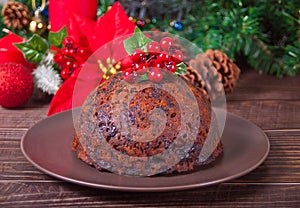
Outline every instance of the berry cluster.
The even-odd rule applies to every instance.
[[[82,66],[91,54],[89,48],[76,45],[74,41],[71,37],[67,37],[65,38],[64,38],[62,43],[64,47],[59,50],[54,56],[54,62],[58,64],[60,66],[61,70],[60,75],[63,80],[65,80],[69,78],[74,71]]]
[[[146,74],[149,80],[153,82],[159,82],[164,78],[164,74],[171,73],[175,73],[176,69],[176,65],[183,61],[183,53],[175,48],[173,39],[168,37],[164,37],[159,43],[155,41],[150,42],[146,47],[147,52],[137,48],[131,55],[121,60],[121,68],[124,72],[123,77],[125,81],[130,82],[134,82],[141,76]]]

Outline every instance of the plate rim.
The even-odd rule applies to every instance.
[[[89,182],[68,177],[58,174],[47,169],[38,164],[33,160],[30,157],[26,152],[24,145],[25,140],[31,129],[50,119],[54,119],[58,116],[60,116],[63,114],[68,114],[72,115],[72,111],[75,109],[69,109],[71,110],[64,111],[42,119],[29,128],[23,136],[22,136],[20,144],[21,150],[25,158],[36,168],[40,171],[57,179],[79,185],[94,188],[110,190],[116,191],[145,192],[157,192],[176,191],[197,188],[209,186],[218,184],[222,183],[238,178],[247,174],[254,170],[258,167],[264,162],[268,155],[270,150],[270,142],[265,132],[254,123],[240,116],[234,114],[230,112],[227,112],[226,122],[229,115],[238,118],[260,130],[260,132],[263,136],[264,140],[262,141],[266,142],[266,147],[264,155],[260,159],[260,160],[253,165],[244,170],[232,175],[218,179],[210,181],[199,183],[181,185],[152,187],[125,186],[123,185],[109,185]],[[126,176],[118,175],[118,176],[126,178],[132,176]],[[115,175],[115,173],[109,173]]]

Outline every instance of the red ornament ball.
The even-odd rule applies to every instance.
[[[141,19],[139,20],[137,20],[136,24],[139,28],[143,28],[146,24],[146,21]]]
[[[31,97],[33,93],[34,82],[31,73],[31,71],[20,64],[14,63],[2,63],[0,66],[0,105],[6,108],[11,108],[19,106],[23,104],[28,101]]]

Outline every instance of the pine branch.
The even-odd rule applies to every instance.
[[[275,56],[268,46],[256,36],[255,35],[250,38],[252,38],[251,43],[251,48],[249,53],[248,60],[249,64],[255,69],[256,69],[261,73],[266,73],[275,74],[279,77],[283,76],[284,72],[284,68],[280,60],[276,58],[275,57]]]
[[[285,70],[287,74],[291,76],[295,76],[298,73],[300,73],[300,42],[298,41],[293,45],[289,45],[285,48],[286,52],[283,56],[283,61]]]
[[[167,1],[161,0],[119,0],[125,9],[128,15],[140,19],[149,19],[154,21],[146,25],[145,30],[153,28],[157,28],[185,38],[196,44],[204,51],[209,48],[221,50],[234,60],[238,57],[244,56],[252,67],[263,73],[273,74],[280,77],[287,75],[292,76],[300,72],[299,66],[300,60],[300,18],[299,16],[300,0],[253,0],[249,1],[241,0],[235,0],[231,1],[221,0],[217,1],[203,0],[199,1],[195,0],[171,0]],[[113,4],[116,0],[98,0],[98,16],[103,15],[107,10],[109,6]],[[178,20],[182,22],[184,27],[182,31],[178,31],[170,26],[170,22],[174,20]],[[17,30],[13,32],[23,37],[27,38],[32,35],[25,30],[19,31]],[[31,11],[31,0],[16,0],[25,4]],[[3,19],[0,15],[0,28],[6,28],[3,24]],[[0,38],[7,34],[0,32]],[[37,0],[37,5],[41,4],[41,0]]]

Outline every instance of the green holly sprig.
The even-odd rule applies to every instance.
[[[121,61],[121,68],[124,72],[123,77],[125,81],[132,82],[138,82],[142,81],[149,80],[153,82],[160,82],[164,76],[171,74],[180,75],[184,75],[186,72],[186,66],[183,62],[183,55],[181,51],[175,48],[173,39],[169,37],[165,37],[158,43],[145,36],[143,32],[137,27],[136,27],[133,35],[129,38],[124,41],[124,47],[129,56],[125,58]]]

